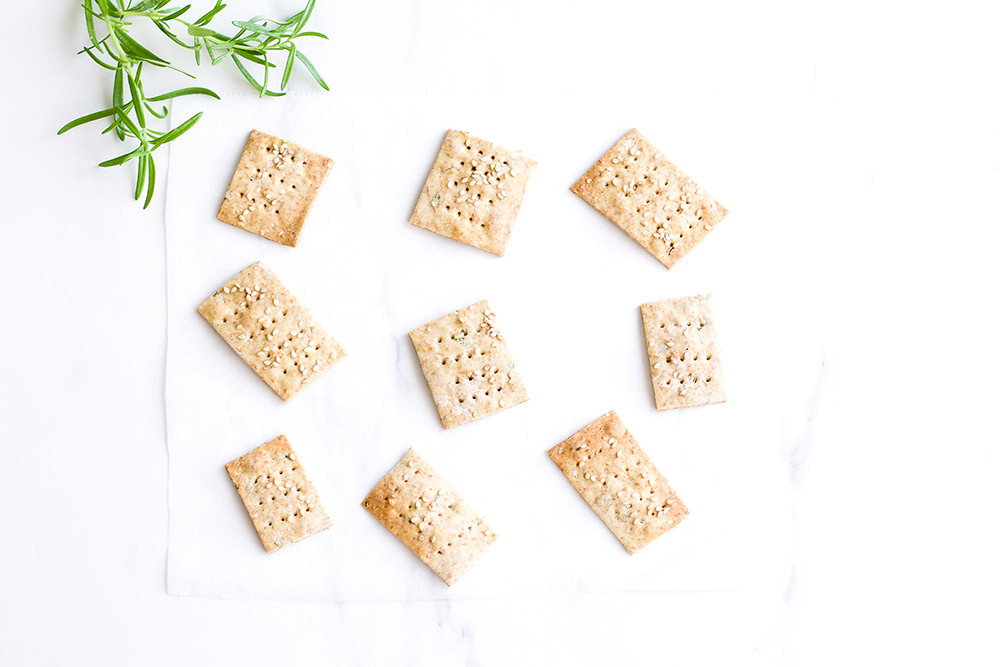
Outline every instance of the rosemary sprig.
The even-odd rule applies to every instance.
[[[148,207],[154,192],[156,174],[153,154],[157,149],[181,136],[201,118],[202,112],[197,113],[170,131],[162,131],[150,126],[151,117],[164,122],[169,112],[167,106],[156,104],[179,96],[204,95],[220,99],[212,90],[200,87],[186,87],[150,97],[145,94],[142,81],[143,67],[172,69],[189,77],[195,77],[175,66],[135,40],[128,32],[135,21],[148,20],[175,45],[193,52],[195,63],[200,66],[203,53],[213,66],[231,60],[250,85],[262,96],[282,96],[297,60],[324,90],[330,89],[314,66],[298,47],[295,40],[301,37],[327,38],[324,34],[304,30],[316,2],[309,0],[301,11],[284,21],[257,15],[247,21],[232,21],[237,31],[231,35],[220,33],[207,25],[227,6],[218,0],[213,8],[191,23],[182,18],[192,5],[168,9],[169,0],[83,0],[84,16],[90,43],[80,51],[101,67],[114,72],[111,106],[72,120],[59,130],[58,135],[80,125],[107,118],[111,120],[103,133],[113,132],[123,142],[134,140],[138,143],[133,150],[100,163],[101,167],[119,166],[134,160],[138,163],[134,196],[137,201],[145,190],[144,208]],[[285,53],[280,83],[275,89],[270,70],[277,67],[275,60],[281,52]],[[250,71],[254,68],[260,68],[259,80]]]

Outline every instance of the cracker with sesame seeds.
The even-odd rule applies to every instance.
[[[227,463],[225,467],[243,502],[266,551],[270,553],[330,527],[332,523],[319,501],[318,496],[303,467],[285,436],[281,435],[244,455]]]
[[[307,216],[333,164],[331,159],[296,144],[253,129],[218,213],[219,220],[287,246],[296,247]]]
[[[711,295],[700,295],[644,304],[640,306],[644,329],[655,401],[657,411],[726,402],[718,338],[711,307]]]
[[[458,494],[457,490],[418,455],[411,448],[396,465],[372,490],[362,505],[429,567],[449,586],[453,585],[474,563],[496,539],[496,535],[482,517]]]
[[[618,539],[629,553],[633,554],[680,523],[689,511],[631,435],[615,412],[610,411],[550,450],[549,455],[584,499]]]
[[[504,254],[524,197],[527,184],[536,162],[522,155],[461,131],[449,130],[425,183],[410,219],[411,224],[500,256]]]
[[[284,400],[288,400],[309,383],[313,381],[346,355],[345,351],[300,302],[288,291],[271,271],[258,262],[242,270],[199,306],[198,312],[245,362]]]
[[[496,325],[496,319],[485,300],[439,318],[409,333],[443,425],[447,429],[485,417],[528,400],[528,394],[517,372],[508,345]]]
[[[617,225],[669,269],[694,248],[727,215],[727,210],[659,152],[651,143],[633,128],[587,171],[570,189],[591,206]]]

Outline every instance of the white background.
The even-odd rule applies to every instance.
[[[819,380],[793,411],[784,401],[746,436],[747,451],[772,452],[784,462],[791,530],[787,579],[764,590],[704,594],[634,592],[399,603],[243,602],[171,597],[166,594],[167,466],[163,393],[166,340],[163,178],[157,200],[146,213],[126,198],[131,174],[92,166],[120,148],[89,127],[55,138],[64,120],[106,105],[107,79],[76,50],[85,40],[79,8],[46,2],[10,36],[3,113],[9,150],[2,168],[7,191],[1,254],[6,372],[0,390],[6,507],[0,551],[0,662],[7,664],[162,664],[284,660],[370,664],[485,664],[634,661],[688,664],[810,664],[860,662],[995,664],[998,580],[995,396],[997,183],[999,159],[996,13],[988,3],[682,3],[475,3],[335,3],[316,12],[315,25],[333,38],[306,50],[338,94],[464,96],[468,105],[530,106],[551,93],[621,100],[621,118],[572,142],[593,159],[638,117],[662,110],[656,140],[730,208],[730,219],[665,279],[678,288],[723,247],[746,253],[717,280],[741,276],[758,287],[759,328],[749,332],[761,358],[780,356],[789,330],[823,353]],[[599,234],[609,262],[643,260],[618,231],[568,202],[581,233]],[[243,91],[233,73],[219,69],[201,75],[222,93]],[[233,18],[261,11],[249,2],[233,6]],[[274,2],[276,14],[296,10],[292,3]],[[780,385],[765,375],[762,393]],[[314,90],[300,75],[295,89]]]

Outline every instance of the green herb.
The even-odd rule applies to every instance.
[[[205,95],[220,99],[211,89],[190,86],[148,97],[143,88],[142,75],[144,67],[168,68],[194,78],[136,41],[128,32],[135,21],[149,21],[175,45],[193,52],[195,63],[200,66],[203,54],[213,66],[230,60],[261,97],[283,95],[297,60],[323,89],[330,88],[294,41],[301,37],[328,38],[322,33],[304,31],[316,1],[308,0],[303,10],[283,22],[259,15],[246,21],[232,21],[236,34],[225,35],[207,26],[226,6],[221,0],[209,11],[191,23],[182,19],[192,5],[169,8],[165,6],[172,0],[84,0],[82,5],[90,43],[80,51],[102,67],[114,73],[111,106],[75,119],[61,128],[58,135],[85,123],[107,118],[110,122],[104,133],[112,132],[123,142],[136,141],[138,145],[133,150],[100,163],[101,167],[117,166],[136,160],[137,174],[134,196],[137,201],[145,190],[144,209],[152,200],[156,175],[153,154],[157,149],[181,136],[201,118],[201,111],[169,131],[157,130],[148,124],[158,119],[165,126],[169,108],[155,103],[186,95]],[[281,56],[285,59],[277,88],[272,71]],[[258,79],[250,70],[259,69]]]

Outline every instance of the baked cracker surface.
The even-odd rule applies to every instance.
[[[345,351],[311,314],[284,286],[268,268],[258,262],[242,270],[199,306],[198,312],[245,362],[286,402],[309,383],[315,380],[346,355]]]
[[[361,505],[365,508],[429,567],[449,586],[453,585],[473,564],[496,539],[496,534],[479,514],[473,510],[452,485],[411,449],[403,457],[373,489]]]
[[[642,304],[640,308],[643,322],[656,408],[663,410],[724,402],[726,398],[718,336],[711,308],[711,295],[706,294]]]
[[[615,412],[610,411],[549,450],[548,454],[588,504],[631,555],[680,523],[689,511],[629,432]]]
[[[285,436],[281,435],[246,454],[226,464],[226,468],[247,510],[266,551],[270,553],[330,527],[332,522],[320,503],[318,496],[301,463]]]
[[[527,184],[536,163],[521,154],[460,131],[449,130],[422,190],[410,219],[411,224],[500,256],[504,255],[525,195]]]
[[[448,314],[410,332],[410,336],[435,403],[443,426],[447,429],[488,416],[528,400],[528,393],[515,367],[514,361],[506,341],[496,324],[496,318],[485,300]]]
[[[685,256],[713,230],[727,214],[727,210],[676,166],[665,158],[662,153],[634,128],[624,136],[569,189],[618,226],[669,269]]]
[[[297,245],[306,219],[333,164],[331,159],[297,144],[253,129],[219,210],[217,219],[292,248]]]

